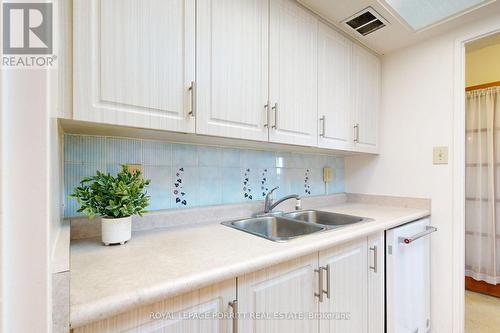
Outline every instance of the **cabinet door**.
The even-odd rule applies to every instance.
[[[377,153],[378,140],[378,118],[380,98],[380,59],[360,46],[354,44],[353,49],[352,65],[353,71],[353,79],[352,83],[354,114],[353,124],[354,140],[354,151]]]
[[[74,0],[74,119],[137,127],[189,132],[194,132],[195,121],[187,115],[192,108],[190,85],[194,81],[195,49],[195,0]]]
[[[348,150],[352,144],[352,133],[350,123],[350,116],[352,109],[350,97],[350,92],[351,88],[350,83],[351,76],[350,67],[352,43],[346,38],[341,35],[325,24],[320,22],[318,33],[318,103],[319,133],[318,146],[325,148]]]
[[[363,238],[320,252],[319,264],[320,266],[329,268],[329,277],[330,297],[324,297],[323,302],[320,302],[320,313],[332,314],[332,318],[320,320],[320,332],[325,333],[367,333],[367,302],[368,298],[367,291],[367,245],[366,238]]]
[[[297,333],[318,333],[318,319],[307,319],[307,315],[318,312],[318,304],[316,296],[318,275],[315,271],[318,261],[317,253],[253,273],[238,277],[238,293],[239,313],[256,314],[261,318],[247,318],[238,320],[239,333],[274,333],[278,332]],[[290,314],[303,314],[306,318],[282,317]]]
[[[197,49],[197,133],[202,134],[266,141],[268,140],[267,120],[268,80],[268,33],[269,19],[268,0],[205,0],[198,2]]]
[[[172,298],[117,315],[82,327],[74,328],[74,333],[147,333],[230,333],[231,319],[226,319],[232,311],[227,304],[236,298],[236,278],[221,283]],[[225,314],[225,318],[218,319],[219,314]],[[204,316],[209,319],[202,318]]]
[[[384,233],[380,232],[369,236],[368,239],[368,319],[368,333],[384,333],[385,327],[385,277],[385,267],[384,260],[385,254]]]
[[[270,5],[270,98],[271,105],[270,116],[270,141],[284,143],[312,146],[317,146],[317,36],[318,22],[316,17],[292,0],[271,0]]]

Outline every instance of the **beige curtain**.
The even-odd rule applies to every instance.
[[[500,284],[500,147],[500,86],[484,89],[469,91],[466,95],[466,221],[466,233],[465,237],[466,253],[465,267],[467,276],[493,284]]]

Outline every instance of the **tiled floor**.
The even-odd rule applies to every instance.
[[[465,333],[500,333],[500,298],[498,298],[477,293],[466,290],[465,293]]]

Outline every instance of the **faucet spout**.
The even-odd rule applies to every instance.
[[[269,207],[269,211],[265,213],[268,213],[274,209],[277,206],[283,202],[290,199],[295,199],[297,200],[295,208],[296,210],[300,210],[301,204],[300,200],[300,196],[296,194],[291,194],[293,195],[288,195],[280,199],[275,202]]]
[[[297,210],[301,209],[301,205],[300,196],[296,194],[288,195],[280,199],[275,202],[273,202],[272,192],[273,193],[279,187],[275,187],[266,195],[264,207],[264,213],[267,214],[271,212],[276,206],[285,201],[291,199],[296,199],[296,210]]]

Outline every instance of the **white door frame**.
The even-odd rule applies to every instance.
[[[453,333],[464,333],[464,308],[465,286],[464,278],[465,276],[465,45],[471,42],[488,36],[500,32],[500,23],[496,23],[488,28],[482,28],[468,34],[460,37],[455,40],[454,70],[454,98],[453,121],[453,148],[452,152],[453,160],[453,185],[453,219],[452,223],[453,233],[453,283],[452,287],[453,295]]]

